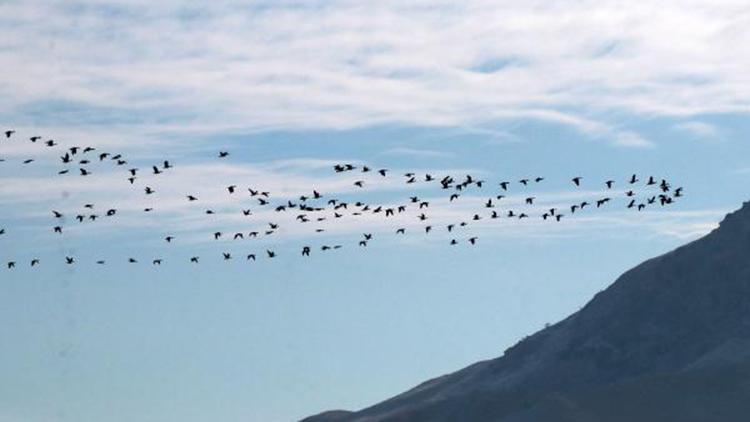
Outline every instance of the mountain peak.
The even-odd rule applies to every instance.
[[[726,215],[724,219],[719,224],[719,228],[731,228],[731,229],[743,232],[750,232],[750,201],[748,201],[743,203],[741,208]]]

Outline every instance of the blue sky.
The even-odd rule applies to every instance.
[[[500,354],[521,338],[570,314],[632,265],[707,233],[729,212],[750,197],[749,53],[737,47],[750,41],[749,8],[741,2],[669,2],[628,8],[616,2],[410,2],[250,2],[245,4],[129,1],[65,2],[0,2],[0,123],[18,134],[0,143],[0,211],[0,262],[18,260],[20,268],[0,273],[0,421],[248,421],[288,421],[331,408],[356,409],[377,402],[427,379]],[[685,189],[686,196],[671,207],[638,213],[624,211],[622,198],[609,209],[557,224],[477,224],[460,236],[480,235],[478,246],[449,248],[447,234],[394,236],[394,226],[373,218],[342,221],[316,240],[287,224],[279,235],[253,243],[210,240],[212,231],[257,228],[280,216],[259,209],[251,222],[225,213],[248,204],[222,191],[229,184],[267,189],[278,198],[294,197],[316,188],[328,196],[388,203],[403,201],[411,194],[397,178],[369,179],[362,193],[351,185],[358,175],[333,173],[330,165],[340,162],[461,176],[470,172],[492,182],[541,175],[546,180],[531,191],[545,207],[602,195],[604,179],[623,181],[634,173],[667,178]],[[142,176],[136,188],[129,187],[121,170],[95,163],[92,178],[56,176],[60,154],[26,141],[32,135],[124,154],[131,165],[144,169],[169,158],[176,168],[162,176]],[[73,215],[85,202],[121,210],[117,218],[84,225],[67,224],[64,237],[52,235],[52,208]],[[466,194],[454,211],[433,210],[439,225],[481,205],[487,193]],[[261,253],[268,246],[280,252],[279,260],[221,262],[220,252]],[[299,246],[344,243],[344,249],[301,259]],[[355,246],[362,232],[374,232],[377,239],[364,250]],[[418,195],[438,201],[439,190],[419,186]],[[200,214],[206,203],[220,212],[214,220]],[[146,199],[142,187],[155,187],[158,200]],[[198,194],[202,205],[186,204],[185,194]],[[81,262],[68,268],[61,261],[67,254]],[[193,254],[203,257],[199,267],[185,264]],[[39,256],[43,265],[31,272],[28,261]],[[573,176],[584,176],[580,190],[570,186]],[[151,204],[158,209],[151,217],[138,211]],[[160,269],[147,263],[157,256],[166,260]],[[178,237],[168,248],[161,239],[168,233]],[[219,149],[232,152],[227,161],[215,158]],[[517,191],[507,200],[520,201],[528,192]],[[106,268],[91,264],[95,259],[108,259]],[[124,262],[130,255],[139,259],[138,266]]]

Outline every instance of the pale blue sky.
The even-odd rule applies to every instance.
[[[394,395],[427,379],[500,354],[522,337],[570,314],[629,267],[708,232],[728,212],[750,198],[748,53],[737,48],[749,39],[748,9],[739,2],[697,3],[689,10],[675,3],[627,9],[610,2],[534,5],[527,2],[415,2],[406,8],[397,2],[254,2],[244,5],[125,1],[100,2],[0,2],[0,123],[19,132],[9,141],[0,141],[0,199],[0,262],[18,260],[19,268],[0,272],[0,421],[289,421],[331,408],[357,409]],[[376,202],[403,201],[411,193],[396,182],[368,181],[366,193],[353,192],[354,175],[333,175],[330,164],[349,161],[393,169],[395,174],[411,170],[460,175],[470,172],[492,182],[541,175],[547,179],[532,191],[542,202],[567,203],[583,191],[598,196],[606,179],[623,181],[633,173],[669,178],[687,194],[672,207],[637,214],[623,210],[623,199],[602,212],[554,226],[537,224],[469,227],[481,239],[476,247],[448,247],[446,234],[394,236],[391,227],[370,220],[342,223],[338,231],[311,242],[309,235],[292,229],[259,244],[209,241],[212,231],[234,229],[241,220],[218,218],[209,223],[182,199],[191,192],[221,212],[241,205],[221,190],[229,184],[265,188],[284,198],[319,188],[325,195]],[[65,143],[123,152],[134,166],[145,168],[168,157],[177,168],[160,178],[144,176],[134,191],[114,168],[94,165],[92,178],[57,177],[58,155],[25,139],[36,134]],[[74,214],[87,201],[123,210],[117,219],[72,227],[62,237],[51,234],[51,208]],[[277,261],[221,263],[220,252],[259,253],[268,245],[280,252]],[[343,243],[343,250],[301,259],[300,244]],[[365,231],[377,233],[367,251],[355,246]],[[146,201],[141,188],[155,186],[158,200]],[[151,203],[160,212],[147,218],[137,211]],[[568,180],[583,175],[585,185],[577,192]],[[161,238],[174,232],[179,241],[167,248]],[[60,260],[74,254],[81,262],[68,268]],[[27,265],[32,257],[41,257],[42,265],[32,272]],[[419,188],[419,196],[435,197],[440,190]],[[146,263],[156,256],[166,260],[160,269]],[[218,150],[232,151],[228,161],[214,158]],[[201,266],[186,265],[191,255],[201,255]],[[276,216],[260,213],[253,228]],[[103,268],[91,263],[101,257],[111,264]],[[130,255],[142,261],[136,266],[124,262]]]

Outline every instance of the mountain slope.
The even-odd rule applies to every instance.
[[[431,380],[388,400],[357,412],[332,411],[305,420],[310,422],[333,421],[437,421],[486,420],[515,422],[552,420],[591,421],[603,420],[599,407],[605,410],[628,404],[645,412],[634,420],[649,420],[647,413],[651,410],[658,417],[656,409],[641,409],[648,401],[638,401],[639,391],[648,391],[662,403],[673,403],[677,413],[681,390],[687,389],[702,397],[714,397],[717,407],[746,409],[750,393],[747,383],[732,374],[750,370],[750,216],[750,203],[745,203],[741,209],[727,216],[717,229],[706,236],[659,257],[647,261],[628,271],[576,313],[566,319],[527,338],[507,350],[501,358],[477,363],[457,372]],[[723,380],[734,394],[714,395]],[[718,419],[704,418],[699,420],[734,420],[725,415]],[[670,412],[666,406],[658,412]]]

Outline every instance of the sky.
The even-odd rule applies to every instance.
[[[0,262],[18,261],[18,268],[0,272],[0,421],[292,421],[330,408],[359,409],[477,361],[497,357],[522,338],[571,314],[633,265],[706,234],[750,197],[750,73],[750,6],[740,1],[621,2],[617,1],[394,1],[152,2],[140,1],[28,1],[0,1],[0,129],[17,132],[0,143],[0,250]],[[431,201],[431,220],[438,227],[481,208],[488,195],[500,193],[497,181],[543,176],[546,180],[525,190],[516,185],[503,201],[519,209],[528,195],[537,197],[535,211],[607,195],[602,181],[613,179],[620,194],[633,174],[666,178],[686,194],[671,206],[631,212],[620,197],[608,209],[565,219],[559,224],[481,221],[459,233],[461,244],[452,248],[444,230],[424,236],[411,211],[394,223],[370,216],[321,223],[328,231],[318,235],[292,222],[294,215],[260,209],[243,191],[248,187],[269,191],[277,202],[320,191],[327,198],[397,205],[415,194]],[[132,187],[123,168],[93,159],[91,176],[61,175],[60,150],[27,141],[37,135],[67,146],[87,146],[122,155],[142,172]],[[488,181],[484,190],[471,190],[452,206],[440,190],[423,183],[406,187],[401,173],[472,175]],[[282,224],[278,233],[254,241],[213,240],[213,231],[264,230],[268,220]],[[79,224],[69,220],[88,202],[99,212],[116,207],[117,217]],[[392,177],[332,172],[336,162],[390,169]],[[66,214],[65,235],[52,234],[52,209]],[[248,263],[243,256],[274,248],[280,256]],[[148,168],[167,159],[175,165],[161,176],[148,175]],[[363,233],[375,233],[367,248],[356,246]],[[310,258],[299,256],[303,243],[317,247]],[[321,244],[342,244],[340,251],[318,252]],[[225,186],[240,185],[243,196],[226,194]],[[251,220],[231,211],[252,207]],[[406,236],[394,235],[395,224],[409,228]],[[187,265],[188,257],[201,255],[201,265]],[[64,265],[63,256],[76,256],[76,266]],[[199,205],[186,202],[187,194],[199,196]],[[27,265],[33,257],[42,261],[34,271]],[[149,264],[156,256],[165,260],[160,268]],[[155,197],[143,194],[145,185],[156,189]],[[480,236],[476,246],[465,244],[469,236]],[[570,183],[574,176],[583,177],[580,189]],[[209,206],[218,213],[210,218],[201,212]],[[364,190],[351,184],[364,177]],[[236,257],[223,263],[223,251]]]

